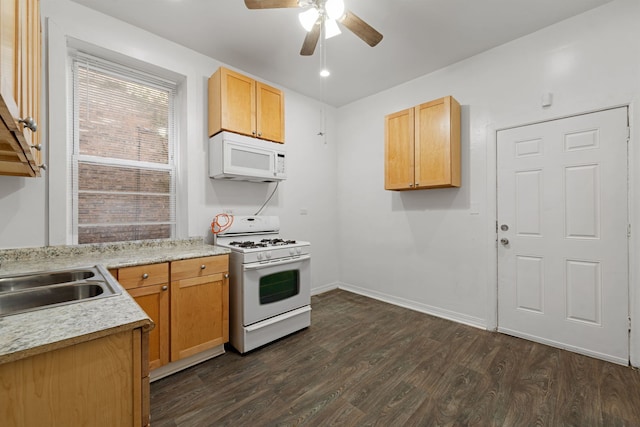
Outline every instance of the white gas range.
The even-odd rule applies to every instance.
[[[279,218],[275,216],[234,216],[231,226],[217,235],[216,245],[230,249],[230,344],[240,352],[244,353],[304,328],[310,326],[310,259],[310,243],[306,242],[284,239],[279,236]]]

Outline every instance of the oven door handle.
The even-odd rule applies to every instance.
[[[252,332],[260,329],[277,323],[285,320],[305,313],[311,311],[311,307],[309,305],[293,310],[263,321],[245,327],[246,332]]]
[[[280,261],[274,261],[266,263],[254,263],[243,266],[244,271],[255,270],[268,267],[284,265],[298,262],[308,260],[310,259],[310,255],[300,255],[302,256],[292,258],[288,258],[284,260]]]

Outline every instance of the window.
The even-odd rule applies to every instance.
[[[175,183],[176,179],[174,129],[174,107],[177,84],[109,61],[74,51],[71,55],[71,82],[73,145],[71,151],[71,179],[72,229],[74,241],[78,243],[91,243],[170,238],[175,237]]]

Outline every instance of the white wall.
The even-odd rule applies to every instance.
[[[338,164],[341,256],[340,277],[343,286],[353,290],[483,327],[495,327],[495,163],[495,133],[497,129],[619,105],[631,104],[635,123],[639,123],[636,104],[640,98],[640,5],[637,0],[619,0],[456,64],[339,109],[339,135]],[[443,189],[408,192],[384,191],[384,115],[446,95],[452,95],[462,104],[462,185],[460,189]],[[636,292],[638,263],[633,262],[632,269],[634,307],[640,306]],[[547,92],[553,93],[553,106],[541,108],[541,96]],[[638,174],[638,149],[632,147],[632,174]],[[638,225],[637,197],[631,200],[635,209],[632,219]],[[632,124],[632,146],[638,142],[637,131]],[[637,245],[634,240],[631,256],[636,259]],[[639,185],[635,177],[631,186]]]
[[[214,215],[228,209],[239,215],[255,213],[276,185],[244,182],[218,182],[208,178],[207,161],[207,79],[222,63],[67,0],[41,0],[42,13],[45,20],[45,49],[48,53],[47,87],[45,91],[50,127],[45,143],[49,156],[49,171],[40,179],[0,177],[0,248],[29,247],[69,243],[68,226],[66,159],[68,137],[66,91],[66,49],[68,37],[106,50],[112,55],[128,57],[181,79],[180,99],[185,112],[180,119],[179,132],[181,139],[180,205],[184,214],[180,223],[180,237],[203,236],[208,242],[212,241],[209,225]],[[263,213],[281,216],[283,235],[293,238],[311,240],[313,247],[312,288],[333,286],[337,281],[337,253],[331,249],[336,238],[336,166],[335,108],[325,107],[329,132],[326,145],[316,137],[322,104],[283,88],[285,92],[285,127],[288,155],[289,177],[282,185]],[[299,215],[299,208],[306,208],[309,213],[304,216]]]
[[[313,242],[313,289],[318,290],[333,286],[338,280],[346,288],[481,327],[495,327],[496,290],[494,229],[495,213],[495,133],[497,129],[619,105],[632,105],[631,194],[640,186],[640,149],[636,148],[640,90],[640,7],[638,0],[619,0],[459,63],[336,110],[327,107],[327,139],[318,137],[321,104],[286,89],[286,132],[290,175],[263,213],[281,215],[283,234]],[[49,92],[50,98],[49,171],[42,180],[0,177],[0,248],[24,247],[66,243],[66,216],[64,162],[66,146],[64,55],[67,35],[133,58],[182,76],[185,111],[181,131],[187,144],[183,157],[183,203],[187,206],[184,236],[208,236],[208,225],[214,214],[230,209],[236,214],[254,214],[275,186],[240,182],[218,182],[206,178],[206,78],[219,66],[219,62],[65,0],[42,0],[43,15],[51,17],[47,41],[50,53]],[[386,114],[446,95],[454,95],[462,105],[462,188],[397,193],[383,190],[383,119]],[[640,239],[633,235],[631,245],[632,306],[633,326],[632,356],[636,365],[640,359],[640,315],[639,269]],[[632,196],[631,221],[640,230],[640,198]],[[541,108],[541,96],[547,92],[553,93],[553,107]]]

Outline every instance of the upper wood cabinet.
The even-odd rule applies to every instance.
[[[385,116],[385,190],[409,190],[450,187],[460,187],[460,105],[453,97],[449,96]]]
[[[40,118],[41,66],[41,26],[38,0],[0,0],[0,174],[20,176],[40,176],[40,168],[42,164],[40,149],[40,132],[36,131]]]
[[[221,67],[209,78],[208,85],[209,109],[208,114],[209,136],[213,136],[221,131],[229,131],[275,142],[284,143],[284,94],[280,90],[223,67]]]

